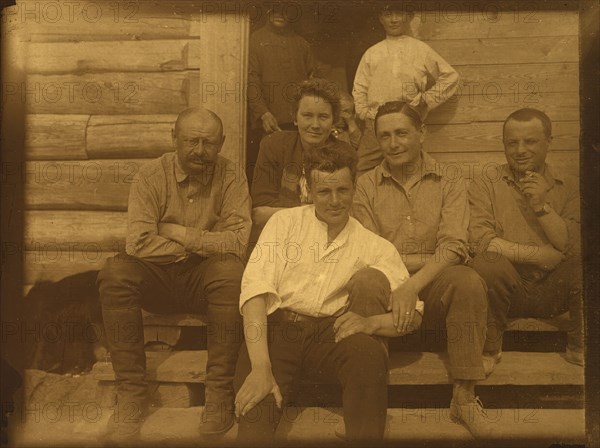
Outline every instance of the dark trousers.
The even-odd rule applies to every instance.
[[[208,342],[208,354],[206,384],[207,389],[220,390],[233,401],[232,377],[243,335],[239,310],[240,283],[244,267],[239,258],[230,254],[218,255],[207,258],[192,256],[178,263],[159,265],[123,253],[108,259],[98,276],[98,282],[106,332],[117,383],[117,392],[136,402],[140,401],[145,393],[145,371],[146,363],[143,340],[141,309],[160,314],[189,313],[206,314],[209,325],[207,330]]]
[[[274,396],[270,394],[239,420],[238,441],[245,443],[268,442],[272,438],[286,407],[294,406],[291,393],[295,385],[304,378],[315,381],[341,385],[346,436],[349,441],[378,440],[383,439],[387,409],[388,353],[381,340],[363,333],[355,334],[336,343],[333,328],[336,317],[316,318],[312,320],[292,322],[282,318],[282,312],[278,310],[268,317],[268,345],[273,374],[283,396],[282,410],[276,407]],[[350,304],[349,310],[365,316],[385,313],[390,292],[388,279],[379,271],[369,267],[356,273],[347,285]],[[235,380],[236,391],[240,389],[251,368],[245,343],[240,354]]]
[[[447,341],[450,374],[454,380],[480,380],[485,378],[482,360],[483,349],[486,338],[487,304],[485,283],[475,271],[467,266],[458,265],[445,268],[419,295],[425,304],[424,317],[420,330],[423,338],[430,334],[437,336],[443,332]]]
[[[570,328],[568,332],[568,344],[571,349],[583,351],[583,292],[581,258],[575,257],[559,264],[553,271],[547,273],[524,266],[515,266],[505,257],[494,254],[480,254],[473,259],[472,266],[482,277],[487,284],[489,305],[488,325],[489,329],[485,347],[485,351],[496,351],[502,349],[502,337],[508,317],[532,317],[547,318],[559,315],[567,311],[570,311]]]

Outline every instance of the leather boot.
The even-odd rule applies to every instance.
[[[216,435],[225,433],[232,427],[234,420],[234,401],[235,395],[233,387],[233,379],[238,356],[243,337],[243,328],[242,319],[237,306],[221,306],[213,305],[208,307],[207,314],[209,322],[207,330],[207,346],[208,356],[206,369],[205,394],[205,405],[202,417],[200,432],[205,435]]]
[[[107,436],[113,442],[118,445],[126,445],[139,439],[139,435],[143,420],[148,408],[148,385],[145,380],[146,366],[141,308],[112,309],[103,306],[102,310],[107,343],[116,379],[117,399],[113,414],[109,420]]]

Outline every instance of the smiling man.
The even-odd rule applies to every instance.
[[[435,334],[446,331],[450,373],[453,380],[453,395],[450,407],[450,418],[463,423],[476,438],[490,437],[495,429],[475,395],[475,382],[485,379],[482,354],[486,331],[487,306],[485,284],[476,271],[464,265],[468,258],[467,248],[468,204],[464,181],[460,178],[447,178],[444,168],[421,148],[425,138],[423,123],[417,110],[404,102],[393,101],[384,104],[379,108],[375,120],[375,130],[385,160],[377,167],[359,178],[352,213],[364,226],[393,243],[402,256],[411,276],[394,294],[392,304],[394,323],[400,334],[412,323],[414,305],[420,297],[426,303],[423,328]]]
[[[377,441],[383,437],[386,419],[388,362],[386,345],[373,335],[386,336],[398,334],[392,324],[392,314],[387,312],[391,293],[407,280],[408,274],[397,251],[391,243],[367,230],[349,214],[352,202],[356,169],[356,153],[348,143],[334,140],[305,153],[304,165],[312,204],[278,211],[267,222],[244,272],[240,302],[246,337],[236,372],[236,411],[239,417],[238,440],[244,443],[267,443],[273,436],[285,407],[293,405],[291,390],[303,377],[321,382],[342,384],[346,436],[349,441]],[[406,327],[405,333],[420,324],[418,317],[412,327]]]
[[[501,359],[502,336],[508,317],[551,317],[569,311],[570,317],[566,361],[583,366],[583,298],[580,250],[580,200],[577,180],[546,164],[546,158],[552,139],[552,123],[545,113],[536,109],[526,108],[514,112],[505,120],[503,128],[503,142],[507,163],[499,167],[497,176],[482,176],[473,182],[469,190],[470,210],[470,237],[478,252],[473,261],[473,266],[485,280],[489,289],[490,327],[485,347],[486,357],[497,361]]]
[[[129,192],[128,221],[125,252],[107,260],[98,277],[104,324],[117,384],[117,407],[109,425],[109,437],[115,441],[136,440],[148,406],[148,385],[145,379],[146,365],[141,309],[163,314],[182,313],[205,313],[209,324],[207,335],[208,357],[206,369],[206,403],[201,430],[205,434],[223,433],[233,425],[233,373],[242,339],[241,322],[238,305],[243,264],[239,255],[244,252],[250,229],[250,200],[245,176],[233,163],[219,155],[225,139],[221,119],[207,109],[191,108],[179,114],[172,133],[173,151],[142,166]]]

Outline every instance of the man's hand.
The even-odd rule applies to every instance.
[[[281,129],[279,128],[277,120],[273,114],[267,111],[261,117],[263,127],[264,131],[268,134],[272,133],[276,131],[281,131]]]
[[[241,217],[237,216],[237,210],[233,209],[226,217],[221,217],[214,225],[211,231],[215,232],[234,231],[242,230],[244,227],[244,222]]]
[[[368,319],[358,314],[349,311],[337,318],[333,327],[335,334],[335,341],[336,343],[356,333],[364,333],[369,335],[373,334],[374,330],[370,324]]]
[[[269,366],[268,368],[258,370],[253,368],[250,373],[246,378],[242,386],[238,392],[235,399],[235,412],[237,418],[243,416],[261,401],[271,392],[274,396],[277,405],[281,410],[282,402],[282,395]]]
[[[417,292],[409,280],[400,286],[399,288],[392,292],[391,299],[391,307],[394,327],[399,334],[403,334],[413,330],[414,328],[413,320],[415,312],[415,308],[418,298]]]
[[[185,241],[186,230],[185,226],[177,224],[171,223],[158,223],[158,234],[163,237],[174,241],[178,243],[183,245]]]
[[[551,244],[547,244],[543,246],[540,246],[534,256],[535,260],[534,264],[541,269],[545,271],[551,271],[555,269],[565,258],[564,254],[556,249]]]
[[[527,198],[530,207],[535,210],[542,208],[546,202],[546,196],[551,187],[543,176],[537,172],[527,171],[524,177],[520,179],[522,191]]]

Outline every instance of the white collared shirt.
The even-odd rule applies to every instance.
[[[387,276],[392,292],[409,278],[406,267],[393,244],[366,229],[352,216],[344,228],[332,243],[328,245],[327,225],[316,217],[314,204],[279,211],[272,216],[265,226],[245,270],[241,285],[240,310],[249,299],[266,293],[267,315],[280,308],[289,309],[302,314],[319,317],[335,315],[347,306],[348,296],[346,285],[355,272],[367,267],[376,268]]]

